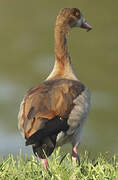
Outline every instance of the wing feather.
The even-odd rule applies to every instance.
[[[62,118],[63,119],[67,119],[70,113],[74,106],[73,100],[84,90],[84,85],[78,81],[65,79],[56,79],[54,80],[50,80],[46,81],[38,86],[34,87],[35,88],[30,89],[24,98],[23,102],[21,104],[19,115],[19,128],[22,134],[27,138],[28,138],[34,133],[40,129],[44,128],[46,123],[51,120],[55,118],[54,117],[58,116]]]

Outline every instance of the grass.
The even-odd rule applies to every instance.
[[[49,168],[50,166],[49,171],[46,171],[42,165],[41,166],[40,160],[36,159],[33,155],[33,157],[29,159],[26,154],[24,158],[23,158],[20,152],[16,159],[12,154],[8,156],[7,160],[2,160],[1,164],[0,165],[0,180],[75,180],[73,179],[80,180],[118,180],[118,162],[115,155],[112,157],[108,159],[106,155],[101,154],[97,157],[93,159],[88,156],[90,155],[86,152],[82,155],[80,157],[80,165],[74,164],[73,165],[69,154],[62,158],[60,154],[60,149],[56,149],[58,150],[56,152],[52,154],[51,158],[48,158]]]

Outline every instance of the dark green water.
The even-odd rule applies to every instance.
[[[53,66],[54,60],[54,55],[53,51],[54,47],[54,28],[56,17],[60,9],[64,7],[79,7],[83,13],[89,24],[93,26],[93,30],[88,33],[81,29],[73,29],[69,36],[68,43],[73,65],[76,72],[77,72],[79,79],[87,85],[91,91],[92,97],[92,105],[90,114],[83,133],[83,137],[82,146],[91,151],[97,152],[102,151],[108,151],[117,153],[118,145],[118,75],[118,22],[117,24],[118,14],[117,8],[118,6],[118,2],[109,0],[99,1],[87,1],[79,0],[81,1],[64,0],[57,1],[53,0],[49,1],[35,0],[34,1],[28,0],[23,1],[23,0],[18,1],[12,0],[1,0],[0,3],[0,153],[5,155],[10,152],[17,152],[21,146],[25,148],[23,144],[24,142],[17,131],[17,116],[19,109],[19,105],[27,89],[37,84],[45,79]]]

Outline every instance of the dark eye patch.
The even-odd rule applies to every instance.
[[[79,19],[80,17],[80,10],[76,8],[74,8],[73,11],[73,15]]]

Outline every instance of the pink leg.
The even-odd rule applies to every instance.
[[[75,145],[72,150],[72,160],[77,163],[79,159],[79,157],[77,151],[77,147]]]
[[[48,169],[48,164],[47,159],[41,159],[42,164],[44,165],[45,169]]]

